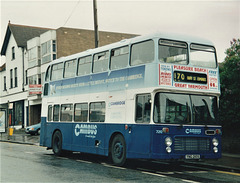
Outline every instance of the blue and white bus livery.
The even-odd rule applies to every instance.
[[[220,93],[219,74],[215,49],[211,41],[189,37],[157,33],[150,35],[137,37],[62,58],[51,62],[46,72],[42,103],[42,108],[40,145],[53,149],[54,154],[60,155],[65,151],[75,151],[110,156],[114,164],[123,165],[128,158],[136,158],[170,160],[189,159],[217,159],[221,157],[221,127],[218,123],[218,102]]]

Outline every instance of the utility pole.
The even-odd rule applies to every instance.
[[[98,26],[97,11],[97,7],[96,0],[93,0],[93,5],[94,19],[94,25],[95,39],[95,48],[99,47],[98,46],[99,41],[98,30]]]

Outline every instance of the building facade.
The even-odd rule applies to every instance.
[[[6,126],[13,126],[16,128],[22,128],[40,122],[41,118],[41,101],[42,87],[44,80],[44,74],[49,62],[58,58],[77,53],[86,50],[94,48],[94,31],[90,30],[66,28],[62,27],[57,29],[53,29],[36,27],[19,25],[9,23],[7,29],[1,51],[1,56],[5,56],[6,63],[0,67],[0,76],[1,80],[0,93],[0,109],[3,109],[7,111],[7,122]],[[132,34],[115,33],[111,32],[105,32],[99,31],[99,42],[101,46],[125,39],[131,38],[137,36]]]

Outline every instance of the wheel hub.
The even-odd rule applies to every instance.
[[[114,149],[114,154],[117,158],[121,158],[123,153],[123,145],[122,144],[118,142],[118,143],[115,144]]]

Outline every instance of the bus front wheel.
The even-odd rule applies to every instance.
[[[123,136],[119,134],[115,136],[112,141],[111,146],[111,159],[114,164],[120,166],[124,165],[124,164],[126,160],[126,144]]]
[[[53,136],[52,143],[52,147],[54,155],[59,156],[61,156],[63,152],[62,147],[62,135],[60,131],[56,131]]]

